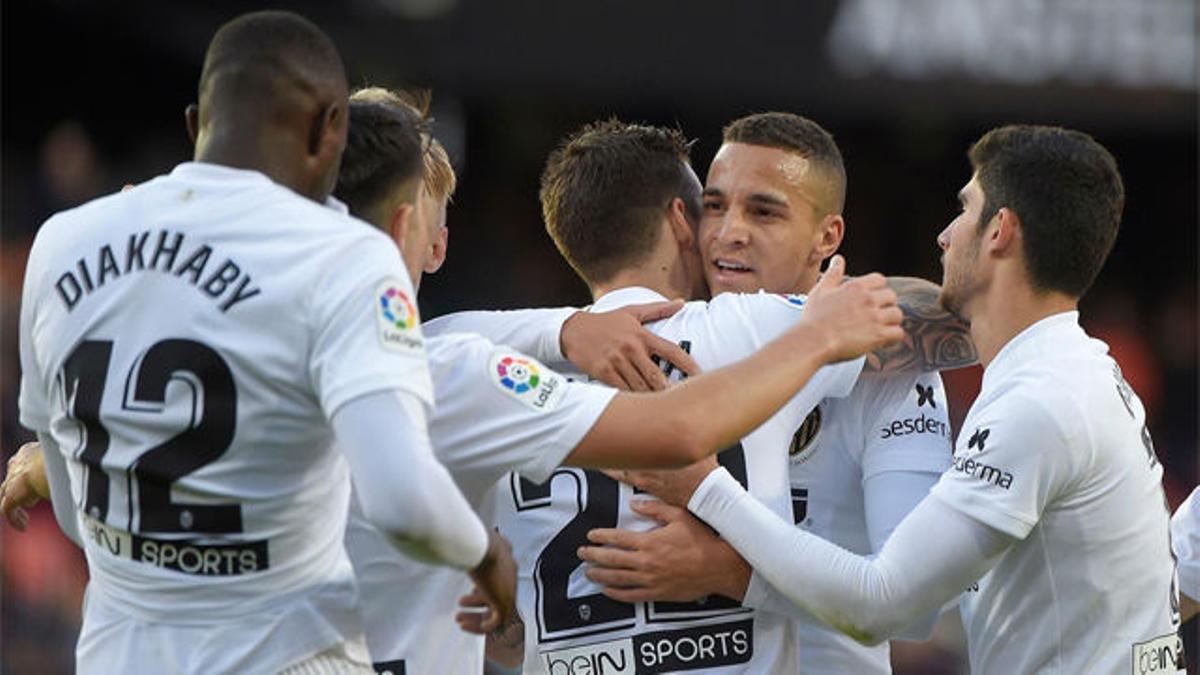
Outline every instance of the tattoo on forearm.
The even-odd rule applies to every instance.
[[[938,301],[940,287],[926,280],[906,277],[888,277],[888,284],[896,292],[903,315],[902,325],[905,331],[905,339],[899,343],[868,354],[866,370],[878,373],[921,372],[954,369],[978,363],[978,355],[966,324],[945,310]]]
[[[523,647],[525,626],[519,614],[513,613],[503,624],[489,635],[490,640],[498,646],[508,649],[514,649],[519,647]]]

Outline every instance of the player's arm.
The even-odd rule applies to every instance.
[[[1200,598],[1200,488],[1196,488],[1176,511],[1171,520],[1172,545],[1177,560],[1180,597],[1180,609],[1182,621],[1187,621],[1196,615]]]
[[[607,312],[593,313],[570,308],[459,312],[432,319],[425,326],[426,334],[435,337],[451,333],[479,333],[494,343],[508,346],[552,365],[561,365],[569,362],[596,380],[617,388],[634,391],[654,391],[666,388],[667,380],[654,358],[665,360],[687,374],[695,374],[699,370],[690,356],[677,345],[643,328],[642,324],[666,318],[683,307],[683,302],[674,301],[636,305]]]
[[[45,500],[51,500],[57,522],[64,534],[75,544],[82,547],[75,511],[71,499],[69,481],[65,462],[50,434],[38,433],[39,442],[24,443],[8,462],[8,470],[0,489],[0,511],[13,527],[21,531],[25,531],[28,521],[26,510]],[[43,447],[51,448],[48,455]]]
[[[881,275],[869,275],[841,285],[844,262],[839,256],[815,288],[798,323],[750,357],[726,367],[686,380],[668,390],[649,394],[618,394],[564,463],[574,466],[644,468],[682,466],[729,446],[752,431],[788,402],[823,365],[852,358],[867,350],[900,339],[899,310],[893,305],[895,298]]]
[[[888,283],[898,296],[898,304],[904,314],[905,339],[899,343],[875,350],[868,356],[865,371],[878,373],[925,372],[958,368],[972,365],[978,362],[978,355],[966,324],[943,308],[939,302],[940,286],[926,280],[908,277],[888,277]]]

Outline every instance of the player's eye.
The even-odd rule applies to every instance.
[[[719,201],[714,200],[710,201],[704,201],[703,206],[704,211],[714,213],[719,212],[723,209],[723,205]]]

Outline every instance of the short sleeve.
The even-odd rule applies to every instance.
[[[36,242],[29,255],[23,287],[19,319],[19,352],[21,372],[19,399],[19,418],[21,425],[36,432],[49,432],[51,417],[45,375],[37,358],[36,349],[38,293],[40,289],[40,248]]]
[[[1083,439],[1068,436],[1056,421],[1051,411],[1068,412],[1048,398],[1038,402],[1018,393],[1008,393],[970,416],[960,433],[951,466],[930,492],[953,508],[976,520],[1022,540],[1038,522],[1045,507],[1078,478],[1072,470],[1073,456]]]
[[[566,358],[561,354],[560,336],[562,328],[568,318],[580,310],[572,307],[512,310],[458,312],[431,319],[426,325],[426,335],[432,337],[447,335],[454,333],[477,333],[495,343],[508,345],[519,351],[553,363],[564,363]]]
[[[384,390],[399,390],[415,396],[429,409],[433,404],[433,393],[414,292],[398,250],[392,242],[381,236],[360,238],[340,255],[328,261],[327,273],[314,285],[310,313],[310,329],[313,335],[309,366],[311,380],[326,416],[331,418],[339,407],[356,397]]]
[[[505,346],[495,346],[479,337],[448,350],[435,339],[431,344],[430,355],[436,372],[438,409],[432,429],[438,456],[459,475],[469,476],[471,481],[487,484],[514,470],[537,483],[546,480],[596,423],[617,392],[611,388],[572,381],[534,359]],[[445,358],[458,360],[452,369],[443,368]]]
[[[1200,488],[1196,488],[1173,515],[1171,522],[1172,545],[1177,558],[1180,592],[1193,599],[1200,599]]]
[[[760,291],[755,294],[722,293],[709,303],[708,324],[719,345],[721,363],[729,363],[748,356],[797,324],[803,314],[806,296],[773,294]],[[866,358],[858,358],[827,365],[819,369],[784,408],[787,413],[802,419],[824,398],[842,398],[850,394],[861,373]],[[749,340],[740,339],[745,334]]]
[[[907,471],[941,473],[950,466],[952,453],[950,428],[945,391],[938,373],[925,373],[863,378],[857,386],[865,389],[863,399],[863,444],[851,444],[851,449],[860,448],[862,453],[858,460],[862,468],[863,481],[882,473],[893,471]]]

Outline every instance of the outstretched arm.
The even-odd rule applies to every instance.
[[[844,262],[839,257],[811,295],[800,322],[745,360],[685,381],[665,391],[652,394],[618,394],[564,463],[573,466],[631,468],[663,468],[688,464],[734,443],[764,422],[793,397],[824,364],[851,359],[872,348],[900,339],[900,312],[894,305],[895,297],[879,274],[860,278],[839,286]],[[858,371],[859,363],[834,367],[850,370],[851,381]],[[843,370],[829,376],[845,380]]]
[[[745,492],[724,469],[711,472],[689,502],[689,508],[716,529],[770,584],[787,595],[790,600],[861,643],[874,644],[900,632],[914,620],[942,606],[983,575],[998,556],[1016,539],[970,518],[934,497],[927,497],[898,527],[877,557],[871,559],[852,554],[816,536],[793,527]]]
[[[902,372],[924,372],[955,369],[972,365],[978,362],[978,355],[970,336],[968,326],[941,306],[939,301],[940,287],[927,280],[908,277],[887,277],[888,284],[897,294],[899,306],[904,315],[902,325],[906,336],[901,342],[876,350],[868,355],[864,371],[886,374]]]

